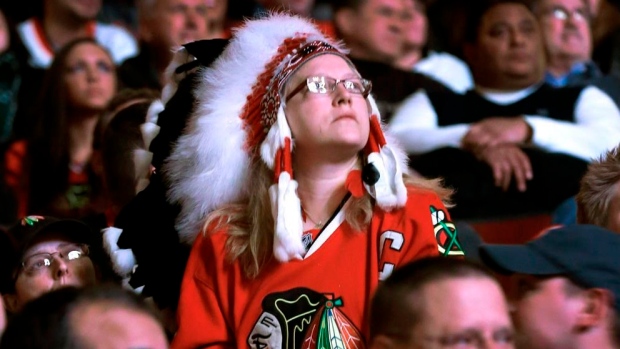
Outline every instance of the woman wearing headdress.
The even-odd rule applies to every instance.
[[[178,313],[179,327],[172,348],[217,347],[287,348],[362,348],[368,332],[366,307],[377,284],[402,263],[432,255],[463,255],[443,200],[450,194],[435,181],[414,180],[406,174],[406,156],[384,138],[376,105],[371,95],[371,83],[359,75],[342,47],[327,38],[307,20],[282,14],[275,14],[262,19],[249,21],[236,31],[222,55],[203,73],[196,94],[198,103],[186,129],[164,167],[164,174],[170,184],[169,199],[182,205],[177,227],[182,238],[194,242],[182,285]]]

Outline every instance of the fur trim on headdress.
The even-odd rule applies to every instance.
[[[197,104],[186,129],[164,167],[164,173],[169,183],[169,200],[182,206],[176,225],[182,241],[191,242],[202,228],[207,214],[222,205],[248,198],[248,178],[251,163],[259,157],[274,173],[275,183],[269,188],[275,224],[274,231],[274,256],[281,261],[301,258],[305,252],[301,239],[303,224],[297,186],[292,169],[292,139],[280,99],[280,89],[294,72],[309,59],[321,54],[337,54],[346,59],[344,48],[328,39],[308,20],[285,14],[273,14],[265,18],[249,21],[233,33],[233,37],[223,53],[210,67],[199,73],[200,83],[195,90]],[[406,159],[400,151],[394,151],[386,143],[378,118],[379,114],[373,99],[368,96],[377,121],[367,154],[374,172],[379,174],[367,187],[368,192],[376,198],[379,206],[387,210],[404,205],[406,198],[406,190],[402,181],[402,168],[406,168]]]

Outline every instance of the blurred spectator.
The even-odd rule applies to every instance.
[[[599,3],[598,12],[592,25],[593,40],[594,46],[592,55],[593,59],[597,64],[603,73],[616,76],[620,76],[620,1],[616,0],[601,0]]]
[[[208,34],[207,25],[207,3],[203,0],[137,0],[140,41],[140,51],[139,55],[124,62],[119,69],[119,78],[123,87],[134,88],[149,88],[160,91],[165,84],[164,73],[172,58],[174,51],[185,43],[207,38]]]
[[[539,22],[547,56],[547,68],[546,81],[559,88],[575,82],[568,80],[580,79],[584,80],[600,74],[597,67],[590,60],[592,45],[589,28],[591,16],[586,0],[536,0],[533,9]]]
[[[598,348],[603,349],[620,348],[620,256],[617,252],[620,247],[620,234],[592,225],[571,225],[546,231],[540,237],[523,245],[483,245],[480,252],[482,260],[491,268],[501,273],[511,274],[511,285],[515,324],[523,338],[523,348],[534,349],[583,349]]]
[[[394,67],[394,63],[400,54],[404,40],[404,23],[406,16],[404,4],[404,0],[338,0],[333,3],[335,31],[350,50],[349,56],[361,75],[373,82],[373,94],[376,99],[384,121],[389,120],[396,107],[408,96],[422,88],[429,90],[444,90],[448,88],[425,75],[415,72],[406,72]]]
[[[473,13],[467,32],[466,58],[472,69],[477,87],[465,94],[420,92],[406,100],[391,122],[390,128],[412,156],[410,165],[423,176],[444,178],[447,185],[456,189],[454,199],[457,206],[450,211],[457,219],[493,218],[551,211],[561,202],[577,193],[580,179],[590,160],[616,145],[620,136],[620,113],[610,97],[596,87],[553,88],[543,83],[544,66],[542,42],[535,17],[525,4],[518,0],[483,2]]]
[[[97,283],[101,275],[101,268],[106,268],[101,243],[100,235],[93,232],[84,223],[74,220],[62,220],[47,216],[29,216],[24,218],[0,236],[0,250],[3,256],[0,268],[0,292],[3,297],[7,310],[11,313],[16,313],[28,302],[50,291],[61,287],[72,286],[87,286]]]
[[[30,212],[50,214],[63,217],[80,217],[100,210],[100,203],[96,200],[100,186],[99,179],[91,172],[90,163],[94,130],[102,112],[116,92],[116,77],[114,64],[108,52],[93,39],[85,38],[70,43],[59,52],[46,74],[46,79],[36,106],[38,111],[35,115],[33,138],[28,140],[21,139],[12,143],[5,156],[6,172],[6,182],[12,189],[18,201],[18,216],[23,216]]]
[[[336,37],[333,22],[329,19],[314,17],[315,0],[251,0],[252,4],[250,16],[254,18],[264,17],[271,12],[288,12],[303,17],[311,19],[322,33],[332,38]]]
[[[148,177],[152,170],[150,163],[153,155],[148,150],[143,134],[143,125],[147,122],[147,118],[152,102],[158,98],[158,92],[151,90],[144,89],[135,91],[127,90],[123,91],[114,99],[120,102],[112,102],[116,105],[115,109],[110,108],[110,120],[102,131],[101,143],[98,150],[98,154],[101,158],[103,187],[104,195],[106,199],[106,226],[112,226],[118,212],[141,190],[148,184]],[[121,99],[126,101],[120,105]]]
[[[581,181],[581,186],[576,198],[577,202],[577,222],[583,224],[594,224],[620,233],[620,191],[619,187],[620,179],[620,147],[616,147],[592,162],[588,167],[588,169]]]
[[[135,0],[104,0],[101,9],[97,15],[97,20],[104,23],[110,23],[122,27],[132,34],[133,38],[138,36],[137,10],[135,4]]]
[[[6,313],[3,300],[0,293],[0,339],[1,339],[6,326]]]
[[[117,26],[96,22],[95,18],[101,8],[102,0],[95,0],[88,2],[81,2],[61,0],[45,0],[43,4],[43,12],[41,17],[33,17],[19,24],[17,29],[20,39],[30,55],[29,64],[36,68],[46,68],[50,66],[56,52],[73,40],[86,37],[93,38],[109,51],[115,64],[119,64],[126,59],[137,54],[137,46],[135,40],[129,32]]]
[[[17,111],[17,97],[21,81],[19,69],[20,64],[18,58],[12,50],[11,33],[8,22],[0,9],[0,105],[0,154],[2,154],[5,145],[7,141],[12,135],[14,119]]]
[[[207,11],[207,23],[208,39],[225,38],[230,38],[230,25],[229,20],[227,16],[228,8],[228,0],[213,0],[213,6],[209,7]]]
[[[514,348],[514,332],[504,294],[499,284],[490,271],[477,264],[461,260],[441,258],[425,258],[400,267],[386,280],[380,284],[371,302],[370,325],[370,349],[407,348]]]
[[[103,286],[80,289],[69,287],[51,292],[30,303],[12,319],[0,344],[0,348],[19,348],[23,349],[60,348],[64,349],[77,348],[104,349],[109,348],[138,348],[161,349],[168,348],[167,340],[158,316],[146,303],[137,296],[117,287]]]
[[[590,28],[592,16],[586,0],[535,0],[533,9],[540,25],[547,58],[547,71],[545,75],[545,81],[555,87],[559,87],[589,84],[599,87],[613,98],[617,105],[620,105],[620,78],[609,76],[604,76],[596,64],[591,60],[592,42]]]
[[[431,77],[451,88],[456,92],[463,93],[467,90],[473,87],[473,79],[468,66],[460,59],[448,53],[435,51],[429,47],[429,27],[425,3],[421,0],[404,0],[406,14],[404,28],[404,44],[400,55],[394,64],[398,67],[404,70],[414,70]]]
[[[467,15],[472,4],[472,0],[427,0],[427,16],[429,20],[430,35],[429,40],[431,49],[450,53],[460,58],[464,57],[462,50],[465,28],[467,20]]]
[[[313,7],[314,9],[315,0],[255,0],[256,6],[254,12],[254,17],[265,15],[268,11],[286,11],[304,17],[311,18]]]
[[[400,55],[404,40],[404,31],[405,19],[408,14],[405,10],[405,0],[342,0],[334,3],[334,17],[337,33],[345,42],[350,51],[350,56],[355,59],[394,64]]]

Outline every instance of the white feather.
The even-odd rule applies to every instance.
[[[287,172],[282,172],[279,177],[278,183],[271,186],[269,190],[270,193],[275,225],[275,232],[273,250],[274,257],[281,262],[286,262],[297,259],[301,259],[306,251],[302,241],[303,223],[301,212],[301,203],[296,191],[299,184],[294,180],[292,180]]]
[[[140,125],[140,129],[145,147],[148,150],[152,141],[158,134],[160,130],[160,126],[154,123],[148,122]]]

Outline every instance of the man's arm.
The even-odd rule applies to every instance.
[[[565,153],[589,161],[617,145],[620,140],[620,112],[611,98],[598,88],[591,86],[585,88],[580,94],[575,105],[574,122],[561,121],[539,116],[526,116],[526,121],[532,128],[532,141],[533,145],[547,151]]]
[[[409,154],[419,154],[429,152],[436,149],[444,147],[460,147],[462,138],[467,132],[469,128],[469,124],[459,124],[447,126],[439,126],[436,112],[425,91],[421,90],[404,100],[400,107],[395,113],[388,126],[390,133],[397,137],[399,142]]]

